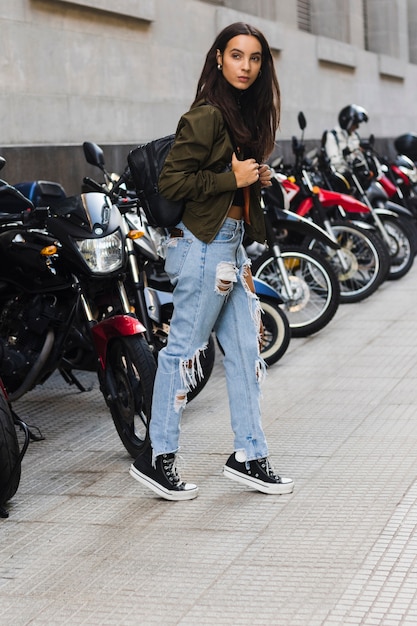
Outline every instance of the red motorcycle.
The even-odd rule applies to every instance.
[[[384,173],[381,184],[389,200],[405,208],[408,212],[408,217],[414,221],[417,225],[417,167],[415,162],[408,156],[404,154],[398,154],[392,159],[381,159],[381,166]]]
[[[314,238],[306,242],[309,248],[321,253],[331,263],[340,283],[340,300],[345,303],[356,302],[367,298],[379,287],[386,277],[389,266],[389,258],[386,249],[371,227],[361,218],[370,211],[367,206],[352,196],[327,189],[323,183],[323,178],[314,160],[305,156],[305,148],[302,137],[300,142],[293,136],[292,146],[295,157],[294,165],[284,166],[281,162],[272,187],[265,189],[265,203],[277,201],[277,195],[285,207],[301,216],[310,218],[325,231],[339,246],[333,249]],[[304,115],[300,112],[299,119],[300,128],[304,131],[306,124]]]

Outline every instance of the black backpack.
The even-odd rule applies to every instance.
[[[166,158],[174,143],[175,135],[172,134],[138,146],[128,154],[128,162],[132,179],[142,207],[151,226],[168,228],[174,226],[181,220],[184,209],[184,201],[171,201],[160,195],[158,188],[158,179]]]

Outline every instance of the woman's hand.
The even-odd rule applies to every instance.
[[[237,186],[239,188],[246,187],[258,181],[260,177],[259,172],[259,164],[253,158],[249,159],[243,160],[242,161],[237,158],[235,153],[233,153],[232,158],[232,170],[235,175]]]
[[[261,184],[262,187],[271,186],[272,184],[271,179],[272,175],[271,170],[269,166],[265,164],[261,164],[258,170],[259,176],[259,180]]]
[[[239,188],[246,187],[258,181],[260,182],[262,187],[271,186],[271,170],[268,165],[264,164],[259,165],[254,159],[247,159],[242,161],[237,158],[235,153],[232,154],[232,171],[234,172],[238,189]]]

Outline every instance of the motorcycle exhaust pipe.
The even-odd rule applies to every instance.
[[[53,330],[49,329],[43,346],[38,358],[24,381],[20,387],[12,393],[8,393],[9,400],[13,402],[21,397],[26,393],[32,389],[38,377],[39,373],[43,367],[54,345],[55,337]]]

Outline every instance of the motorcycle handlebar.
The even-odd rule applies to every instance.
[[[33,225],[44,226],[47,218],[50,216],[50,212],[49,207],[33,207],[18,213],[2,212],[0,210],[0,225],[5,226],[17,222],[27,226]]]
[[[106,190],[97,182],[91,178],[89,177],[84,177],[83,180],[83,184],[91,188],[95,191],[97,191],[102,193],[106,193]]]

